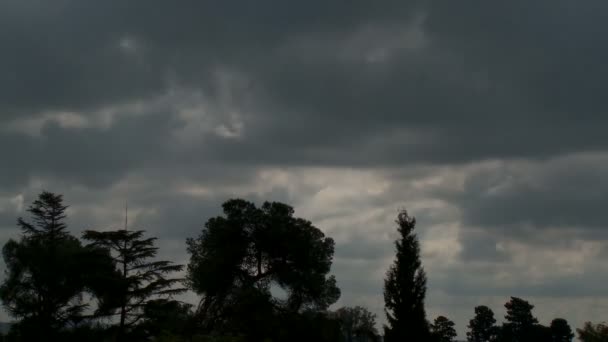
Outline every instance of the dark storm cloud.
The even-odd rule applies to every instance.
[[[0,232],[4,232],[3,233],[7,231],[9,227],[11,228],[15,226],[17,221],[16,213],[11,211],[0,211]]]
[[[10,77],[3,82],[3,116],[61,110],[89,111],[109,105],[152,98],[168,91],[173,84],[203,91],[212,102],[220,91],[213,75],[220,69],[241,77],[253,100],[244,109],[245,136],[240,140],[229,140],[207,135],[197,148],[204,158],[244,162],[377,166],[410,162],[436,162],[447,163],[504,157],[537,157],[606,147],[600,114],[607,107],[598,91],[607,78],[602,63],[606,50],[600,42],[605,29],[598,15],[600,3],[572,7],[564,1],[548,7],[517,2],[495,6],[469,6],[431,2],[386,2],[372,6],[363,2],[286,4],[278,1],[209,3],[199,2],[179,6],[165,2],[63,2],[59,5],[5,2],[3,39],[7,52],[0,63]]]
[[[165,193],[158,197],[144,194],[137,196],[136,205],[141,208],[151,210],[153,213],[141,215],[131,223],[138,229],[145,229],[160,238],[175,238],[198,237],[208,219],[218,216],[223,216],[222,203],[231,198],[236,198],[236,194],[225,193],[208,196],[194,196],[186,194],[175,194],[169,195]],[[277,201],[286,203],[290,202],[284,192],[277,191],[272,193],[258,194],[239,194],[238,197],[252,202],[259,206],[265,201]]]
[[[154,157],[165,154],[165,145],[169,132],[166,127],[171,123],[171,117],[164,113],[161,115],[153,113],[137,118],[125,118],[108,129],[90,128],[64,128],[50,121],[42,128],[40,137],[27,137],[22,134],[0,133],[0,140],[7,140],[1,148],[6,152],[6,166],[0,172],[0,184],[7,187],[22,186],[33,176],[58,178],[94,187],[101,187],[109,185],[123,177],[128,171],[140,169],[161,162]]]
[[[321,36],[309,35],[315,49],[282,49],[283,55],[270,55],[259,71],[245,70],[260,84],[268,89],[275,103],[282,104],[280,112],[297,125],[280,125],[281,119],[259,131],[284,138],[285,142],[296,144],[304,140],[302,132],[334,137],[333,144],[328,149],[322,138],[318,142],[319,162],[369,163],[375,165],[406,160],[455,162],[496,157],[536,157],[605,147],[601,113],[607,108],[600,90],[607,77],[603,72],[602,22],[596,14],[588,19],[589,8],[571,7],[559,2],[549,11],[543,8],[515,3],[494,8],[488,4],[475,8],[466,8],[461,5],[435,3],[420,10],[423,19],[419,27],[428,43],[419,48],[398,48],[382,63],[367,63],[364,59],[365,48],[350,59],[340,58],[347,45],[343,42],[357,35],[356,29],[341,35],[323,36],[336,44],[323,44]],[[358,160],[355,153],[339,144],[348,141],[358,151],[373,151],[365,161]],[[379,41],[395,33],[381,24],[373,37]],[[404,29],[414,25],[414,19],[400,22]],[[586,58],[583,62],[575,58],[584,50]],[[406,37],[397,36],[402,45],[408,45]],[[314,151],[315,141],[308,141]]]
[[[31,157],[26,154],[34,149],[35,142],[28,137],[21,134],[0,132],[0,155],[6,158],[0,170],[0,184],[2,185],[2,189],[8,190],[8,188],[12,188],[20,186],[29,181],[29,170],[23,169],[25,160]]]
[[[2,103],[6,113],[30,113],[39,110],[75,110],[152,96],[163,92],[171,75],[187,83],[193,75],[194,87],[200,87],[213,68],[222,64],[244,64],[250,59],[259,59],[272,49],[294,36],[311,32],[331,32],[348,31],[368,21],[400,20],[407,8],[395,2],[386,7],[372,9],[363,1],[323,4],[322,10],[314,4],[289,4],[279,1],[265,1],[250,3],[234,1],[220,2],[187,1],[177,6],[163,1],[103,2],[71,1],[67,0],[52,4],[38,1],[10,1],[2,3],[0,18],[4,26],[0,40],[5,52],[0,61],[5,78],[2,88]]]
[[[517,225],[540,228],[579,228],[588,228],[595,230],[596,237],[607,236],[608,219],[604,213],[604,207],[608,199],[608,182],[605,176],[608,171],[608,159],[603,155],[592,154],[583,156],[572,156],[536,163],[520,163],[510,167],[506,166],[492,168],[471,173],[465,183],[464,190],[455,201],[462,207],[464,224],[483,227],[502,227],[506,230],[517,231]],[[529,230],[519,230],[519,233],[529,232]]]
[[[608,295],[608,291],[603,285],[608,279],[604,269],[598,269],[594,271],[575,275],[562,275],[554,276],[549,274],[540,281],[520,281],[514,284],[510,283],[505,284],[488,277],[488,273],[496,273],[495,269],[480,270],[478,275],[470,270],[466,272],[458,271],[449,271],[438,278],[435,274],[429,274],[429,282],[434,290],[438,290],[454,296],[470,296],[474,297],[495,296],[503,296],[507,298],[512,295],[526,297],[559,297],[563,298],[572,297],[603,297]],[[485,276],[480,272],[486,272]]]
[[[358,236],[354,233],[350,240],[343,242],[337,242],[335,248],[335,254],[337,259],[356,260],[364,260],[373,261],[384,258],[390,258],[394,251],[389,248],[392,247],[391,242],[386,240],[379,240],[374,236],[372,241],[366,236]]]
[[[502,251],[497,248],[498,244],[501,240],[501,237],[493,234],[482,231],[462,231],[459,238],[462,244],[462,251],[460,254],[460,258],[465,262],[480,262],[493,263],[497,264],[507,262],[511,260],[511,256],[504,251]]]
[[[604,110],[607,104],[601,90],[605,84],[608,70],[601,62],[608,54],[608,50],[601,41],[606,28],[601,12],[606,10],[606,3],[599,1],[591,1],[581,6],[567,1],[558,1],[547,4],[516,1],[508,3],[492,4],[488,3],[466,6],[456,3],[438,2],[431,6],[426,28],[430,35],[439,39],[439,45],[449,51],[460,51],[459,57],[471,68],[489,71],[489,76],[513,83],[511,90],[526,96],[535,117],[542,114],[549,119],[568,119],[575,115],[580,118],[594,118]],[[519,113],[525,115],[532,113]]]
[[[3,27],[0,39],[4,52],[0,58],[0,70],[4,76],[0,86],[2,93],[0,100],[3,116],[34,115],[47,110],[81,110],[148,95],[159,91],[159,74],[152,65],[136,63],[120,50],[120,31],[116,31],[110,13],[87,7],[84,2],[62,1],[52,4],[39,1],[7,1],[0,5],[0,17]]]

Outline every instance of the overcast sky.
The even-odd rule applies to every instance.
[[[221,202],[233,197],[286,202],[337,242],[333,269],[343,293],[338,305],[366,305],[384,322],[382,289],[384,273],[394,257],[395,216],[402,207],[417,218],[423,263],[428,275],[427,312],[430,320],[440,314],[455,320],[461,338],[476,305],[489,305],[501,320],[510,295],[523,297],[537,306],[534,311],[544,325],[557,316],[567,318],[575,328],[587,320],[598,322],[608,318],[608,214],[608,115],[608,63],[606,1],[384,1],[160,1],[4,0],[0,4],[0,243],[18,235],[15,220],[42,189],[65,194],[71,231],[78,236],[86,228],[106,229],[122,227],[125,200],[129,203],[130,226],[159,236],[162,256],[186,264],[185,238],[197,236],[207,218],[220,214]]]

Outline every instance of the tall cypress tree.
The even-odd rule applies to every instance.
[[[407,211],[403,210],[398,215],[396,222],[398,226],[398,231],[401,237],[395,242],[396,248],[396,259],[389,269],[386,276],[384,286],[385,311],[388,325],[384,326],[386,342],[399,341],[425,341],[430,339],[430,333],[424,306],[424,301],[426,290],[426,276],[420,260],[420,247],[414,230],[416,223],[415,218],[408,216]]]
[[[143,238],[144,230],[131,231],[126,230],[106,231],[101,232],[89,230],[84,232],[83,238],[90,241],[89,246],[101,247],[110,251],[117,267],[122,276],[122,281],[116,285],[113,295],[108,297],[99,310],[106,311],[108,315],[119,315],[119,340],[126,340],[125,334],[143,317],[143,310],[147,302],[152,299],[170,296],[184,292],[184,288],[175,288],[174,286],[182,282],[182,279],[167,277],[171,273],[183,270],[183,265],[176,265],[169,261],[149,261],[156,256],[158,248],[154,246],[155,237]]]

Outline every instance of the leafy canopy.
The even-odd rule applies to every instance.
[[[454,341],[454,340],[457,335],[456,331],[454,327],[455,323],[444,316],[438,316],[430,326],[432,334],[434,338],[434,341],[441,342],[450,342]]]
[[[275,202],[266,202],[259,208],[252,203],[241,199],[232,199],[223,204],[224,215],[210,218],[199,236],[187,240],[188,251],[191,256],[189,265],[187,278],[191,289],[202,296],[199,312],[206,322],[218,322],[229,316],[230,307],[241,306],[249,303],[259,310],[266,311],[298,312],[302,310],[324,310],[339,298],[340,293],[333,276],[328,276],[334,252],[334,241],[305,219],[294,217],[293,208],[286,204]],[[272,288],[281,288],[286,294],[284,299],[272,295]]]
[[[573,333],[571,328],[566,320],[562,318],[556,318],[552,320],[550,327],[553,342],[571,342],[574,337],[574,333]]]
[[[604,323],[594,324],[590,322],[586,322],[583,328],[577,330],[580,341],[585,342],[608,342],[608,326]]]
[[[494,341],[498,338],[499,328],[495,325],[496,321],[493,311],[489,307],[481,305],[474,308],[475,316],[469,322],[468,328],[471,330],[467,334],[467,342],[487,342]]]
[[[360,306],[356,306],[354,307],[343,307],[335,311],[334,316],[338,319],[343,338],[348,342],[355,341],[373,341],[378,340],[378,332],[376,328],[376,315],[365,308]]]

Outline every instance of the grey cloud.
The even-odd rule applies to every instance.
[[[534,116],[548,114],[548,118],[557,119],[571,118],[575,114],[584,117],[595,117],[607,103],[599,91],[607,76],[600,62],[608,52],[601,42],[605,25],[600,13],[606,8],[606,4],[599,1],[592,1],[580,7],[566,1],[553,2],[549,7],[544,4],[531,4],[521,0],[497,5],[484,4],[477,6],[437,2],[433,4],[427,25],[428,32],[439,40],[441,46],[461,51],[461,58],[474,68],[487,69],[519,84],[519,92],[533,99],[536,111]],[[528,79],[528,83],[518,82],[517,77]],[[452,15],[457,12],[466,13],[465,17]]]
[[[390,257],[394,253],[392,241],[381,240],[376,236],[366,236],[361,233],[359,234],[352,234],[350,241],[341,242],[337,242],[335,248],[335,254],[337,258],[348,260],[365,260],[369,261],[378,260],[383,260]]]
[[[7,52],[0,61],[7,79],[3,84],[3,108],[7,115],[46,109],[75,110],[152,96],[163,92],[172,73],[186,82],[192,74],[204,77],[196,77],[196,87],[200,86],[204,79],[216,65],[226,63],[242,63],[253,55],[258,56],[294,35],[320,30],[325,31],[349,30],[370,19],[390,17],[396,21],[406,8],[395,1],[375,10],[362,1],[343,4],[324,4],[322,10],[313,4],[288,4],[278,1],[265,1],[252,4],[233,1],[218,3],[190,1],[179,6],[160,1],[122,2],[110,1],[101,3],[68,1],[57,4],[9,1],[2,4],[2,21],[6,27],[0,40]],[[121,39],[132,39],[135,57],[120,47]]]
[[[87,128],[63,128],[51,121],[43,127],[40,137],[35,138],[14,134],[0,134],[7,142],[3,149],[7,151],[5,163],[10,166],[2,169],[4,174],[0,182],[7,186],[26,185],[32,176],[53,177],[94,187],[102,187],[113,183],[125,175],[128,171],[149,166],[149,163],[163,163],[154,157],[161,155],[166,148],[165,143],[170,133],[165,126],[171,121],[171,117],[164,114],[160,115],[152,113],[141,118],[123,119],[109,129]]]
[[[33,157],[28,153],[33,150],[35,142],[28,138],[20,134],[8,133],[0,133],[0,154],[6,158],[0,168],[0,183],[5,191],[20,186],[29,180],[30,170],[22,168],[24,160]]]
[[[505,165],[470,174],[467,181],[462,195],[456,199],[462,209],[465,224],[484,227],[528,225],[539,228],[596,228],[598,235],[608,226],[603,207],[607,200],[608,184],[605,180],[605,175],[608,170],[608,161],[604,155],[593,154],[586,156],[575,156],[565,157],[540,163],[515,163],[511,166]]]
[[[553,297],[559,297],[563,298],[576,297],[580,298],[592,296],[601,297],[607,296],[608,292],[602,284],[608,279],[604,271],[586,273],[578,275],[567,276],[563,275],[556,277],[549,274],[543,281],[529,282],[524,275],[519,283],[505,285],[469,270],[465,273],[456,271],[437,277],[433,273],[429,273],[429,288],[457,297],[476,297],[492,296]],[[498,270],[487,269],[488,274],[494,274]]]
[[[492,263],[498,266],[499,265],[511,261],[511,256],[497,247],[499,242],[501,241],[501,237],[493,234],[480,231],[463,230],[460,234],[459,239],[462,245],[462,251],[459,257],[465,262],[480,262]]]
[[[8,64],[31,89],[5,98],[6,108],[23,107],[33,112],[38,101],[42,110],[85,110],[111,104],[151,98],[167,92],[172,82],[203,91],[213,99],[219,90],[212,80],[215,70],[224,69],[244,77],[255,100],[245,110],[246,135],[240,141],[228,141],[208,136],[198,148],[206,158],[242,162],[377,166],[415,162],[459,162],[498,157],[538,157],[607,146],[598,115],[606,107],[593,85],[585,86],[581,80],[590,79],[599,85],[606,79],[602,72],[594,72],[592,77],[574,63],[572,49],[579,48],[594,58],[584,63],[590,69],[602,66],[602,47],[593,43],[601,37],[602,27],[593,15],[589,21],[585,15],[596,11],[581,7],[571,8],[559,2],[547,13],[543,7],[525,5],[525,11],[517,4],[475,8],[430,2],[386,2],[381,6],[368,7],[362,1],[346,5],[309,3],[294,6],[270,1],[252,5],[230,2],[219,5],[168,6],[164,3],[122,4],[107,1],[102,4],[66,2],[57,8],[9,6],[11,18],[29,16],[39,24],[29,26],[16,19],[7,20],[20,43],[36,49],[8,50],[21,52]],[[369,63],[362,60],[367,42],[393,39],[406,45],[399,33],[417,25],[428,43],[416,49],[398,48],[383,62]],[[340,57],[348,42],[367,30],[362,52],[355,49],[350,58]],[[120,39],[131,39],[133,57],[120,48]],[[574,113],[595,119],[593,124],[571,120]],[[586,37],[573,46],[559,30],[566,30],[566,37]],[[546,26],[535,25],[533,18],[548,17]],[[517,18],[519,26],[499,18]],[[544,97],[556,99],[558,103],[548,104]],[[35,44],[44,37],[49,44]],[[586,134],[567,134],[574,129]],[[28,81],[28,75],[35,75],[36,79]],[[45,74],[53,71],[62,77]]]
[[[372,270],[377,271],[378,266],[383,266],[383,263],[376,260],[369,260],[365,261],[359,260],[351,261],[343,259],[339,259],[334,261],[332,268],[332,273],[335,274],[339,287],[346,293],[353,295],[378,295],[382,291],[383,281],[383,277],[373,273],[372,271],[364,275],[360,273],[362,269]],[[383,275],[385,273],[382,272],[379,274]]]

